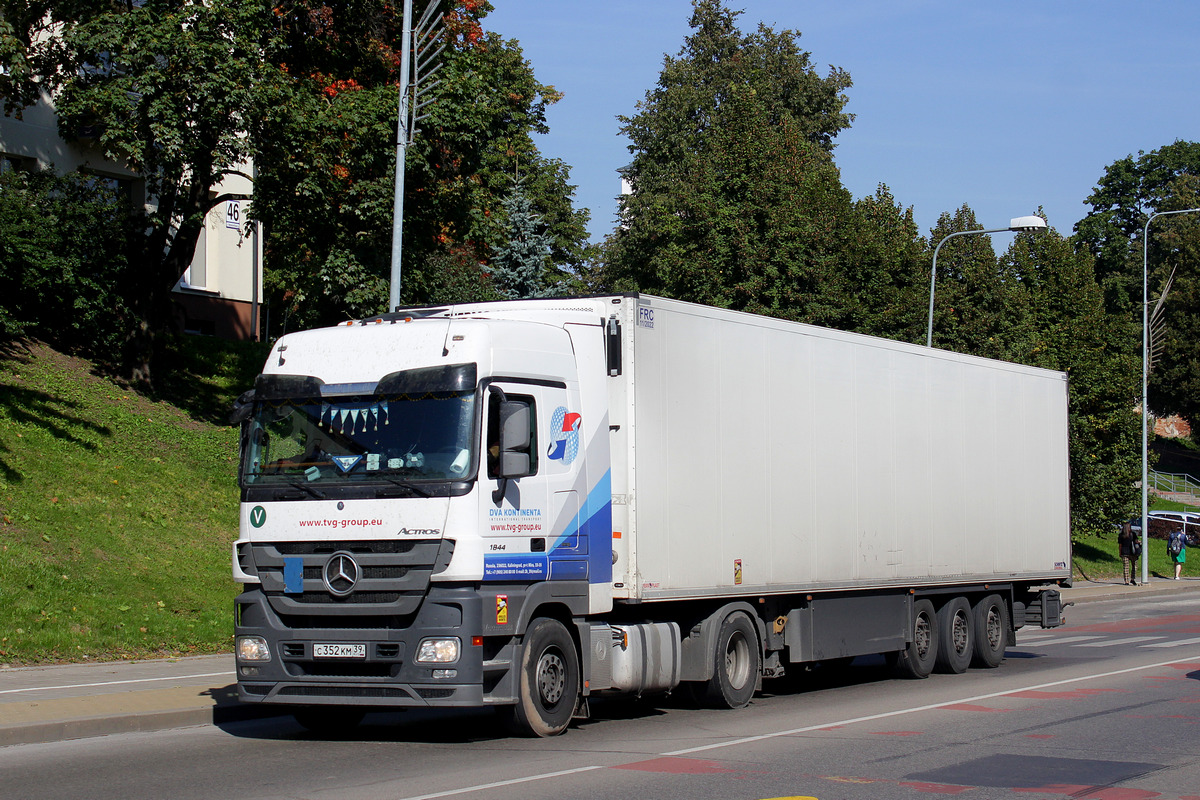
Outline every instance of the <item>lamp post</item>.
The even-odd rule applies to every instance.
[[[1148,583],[1148,413],[1149,338],[1148,317],[1148,231],[1151,221],[1160,216],[1200,212],[1200,207],[1173,211],[1157,212],[1149,216],[1143,230],[1143,288],[1142,315],[1143,330],[1142,347],[1142,453],[1141,497],[1142,549],[1142,584]]]
[[[953,237],[977,234],[988,234],[1004,232],[1027,232],[1047,228],[1045,220],[1037,216],[1025,216],[1011,219],[1009,227],[994,229],[961,231],[949,234],[940,241],[935,249],[931,273],[927,334],[927,347],[932,347],[933,312],[935,291],[937,257],[941,247],[946,241]]]

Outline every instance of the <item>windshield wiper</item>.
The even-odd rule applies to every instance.
[[[305,493],[317,499],[327,499],[327,495],[314,488],[313,487],[295,480],[287,480],[288,485]]]
[[[433,497],[431,493],[417,484],[384,475],[379,477],[381,477],[389,483],[398,487],[409,490],[423,497]],[[377,496],[382,496],[382,490],[377,491]]]

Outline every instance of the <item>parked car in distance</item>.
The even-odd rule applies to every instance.
[[[1151,536],[1165,539],[1170,532],[1183,527],[1187,536],[1188,546],[1195,546],[1200,545],[1200,513],[1176,511],[1150,511],[1148,515]]]

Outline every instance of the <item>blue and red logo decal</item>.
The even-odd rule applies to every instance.
[[[565,464],[570,464],[578,457],[579,447],[579,430],[582,418],[579,413],[570,412],[564,407],[560,406],[554,411],[551,421],[551,429],[553,437],[548,452],[548,458],[561,461]]]

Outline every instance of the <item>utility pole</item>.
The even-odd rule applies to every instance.
[[[395,310],[400,303],[403,207],[406,152],[414,137],[416,123],[428,116],[419,112],[433,100],[422,98],[441,81],[428,82],[442,65],[432,63],[441,53],[445,46],[439,39],[441,15],[435,15],[439,0],[432,0],[426,8],[414,30],[413,23],[413,0],[404,0],[403,10],[399,91],[399,104],[396,140],[396,158],[391,259],[391,274],[388,311]]]

